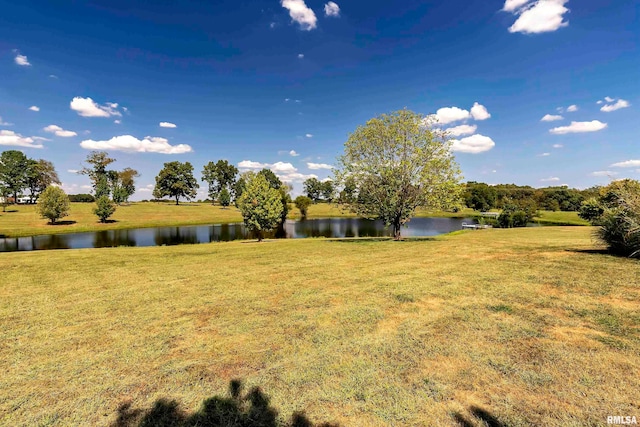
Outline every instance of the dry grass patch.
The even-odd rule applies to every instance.
[[[194,413],[208,397],[225,395],[231,379],[243,378],[247,389],[259,385],[283,418],[303,409],[312,422],[331,421],[346,425],[480,425],[494,419],[506,425],[602,425],[610,414],[640,415],[640,367],[639,262],[595,253],[590,228],[562,227],[471,232],[420,241],[372,241],[290,240],[248,245],[240,242],[171,247],[97,249],[3,254],[0,263],[5,278],[0,286],[0,364],[0,425],[108,425],[116,422],[122,404],[149,410],[159,398],[176,399],[182,411]]]

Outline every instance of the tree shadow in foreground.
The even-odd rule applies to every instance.
[[[294,413],[289,422],[284,422],[279,419],[277,410],[270,405],[268,397],[257,386],[243,396],[242,391],[243,386],[241,380],[232,380],[229,387],[229,397],[214,396],[204,401],[200,409],[192,414],[187,413],[181,409],[179,404],[176,400],[158,399],[151,408],[146,410],[133,408],[130,403],[125,403],[118,408],[118,418],[110,427],[236,427],[339,427],[338,424],[314,424],[302,413]]]
[[[76,221],[72,220],[65,220],[61,221],[57,221],[54,223],[48,222],[47,225],[52,226],[60,226],[76,224]]]
[[[470,406],[469,410],[473,417],[473,419],[481,422],[481,425],[471,420],[458,412],[453,415],[454,418],[460,426],[465,427],[475,427],[479,425],[491,427],[504,427],[507,425],[500,421],[493,415],[485,409],[474,406]]]

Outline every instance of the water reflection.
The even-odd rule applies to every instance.
[[[96,248],[126,246],[157,246],[204,243],[256,238],[241,224],[222,224],[216,225],[148,228],[125,230],[107,230],[94,232],[37,236],[20,238],[0,238],[0,252],[58,249]],[[375,237],[390,236],[391,232],[382,222],[355,218],[331,218],[294,221],[290,220],[274,232],[265,234],[265,238],[351,237]],[[413,218],[402,231],[404,237],[432,236],[460,229],[463,222],[473,222],[469,219],[443,218]]]

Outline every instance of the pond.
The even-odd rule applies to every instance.
[[[146,228],[48,235],[14,238],[0,238],[0,252],[57,249],[102,248],[104,247],[135,246],[139,247],[204,243],[254,238],[242,223],[229,224]],[[267,238],[350,237],[377,237],[390,236],[391,232],[382,222],[356,218],[327,218],[329,219],[289,220],[278,230],[265,236]],[[402,230],[403,237],[433,236],[461,229],[463,222],[472,223],[473,219],[449,218],[414,218]]]

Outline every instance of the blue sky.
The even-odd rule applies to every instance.
[[[465,180],[542,186],[566,184],[579,189],[625,177],[640,179],[640,122],[637,110],[640,99],[640,9],[636,0],[361,1],[270,0],[237,1],[171,0],[0,1],[0,149],[22,149],[29,157],[53,160],[68,193],[88,192],[88,178],[75,174],[91,149],[104,149],[117,159],[116,168],[133,167],[141,172],[135,199],[149,198],[154,179],[165,161],[191,161],[199,179],[203,164],[225,158],[245,170],[268,166],[300,192],[302,180],[312,175],[326,179],[350,132],[376,115],[404,108],[438,117],[440,126],[450,131]]]

